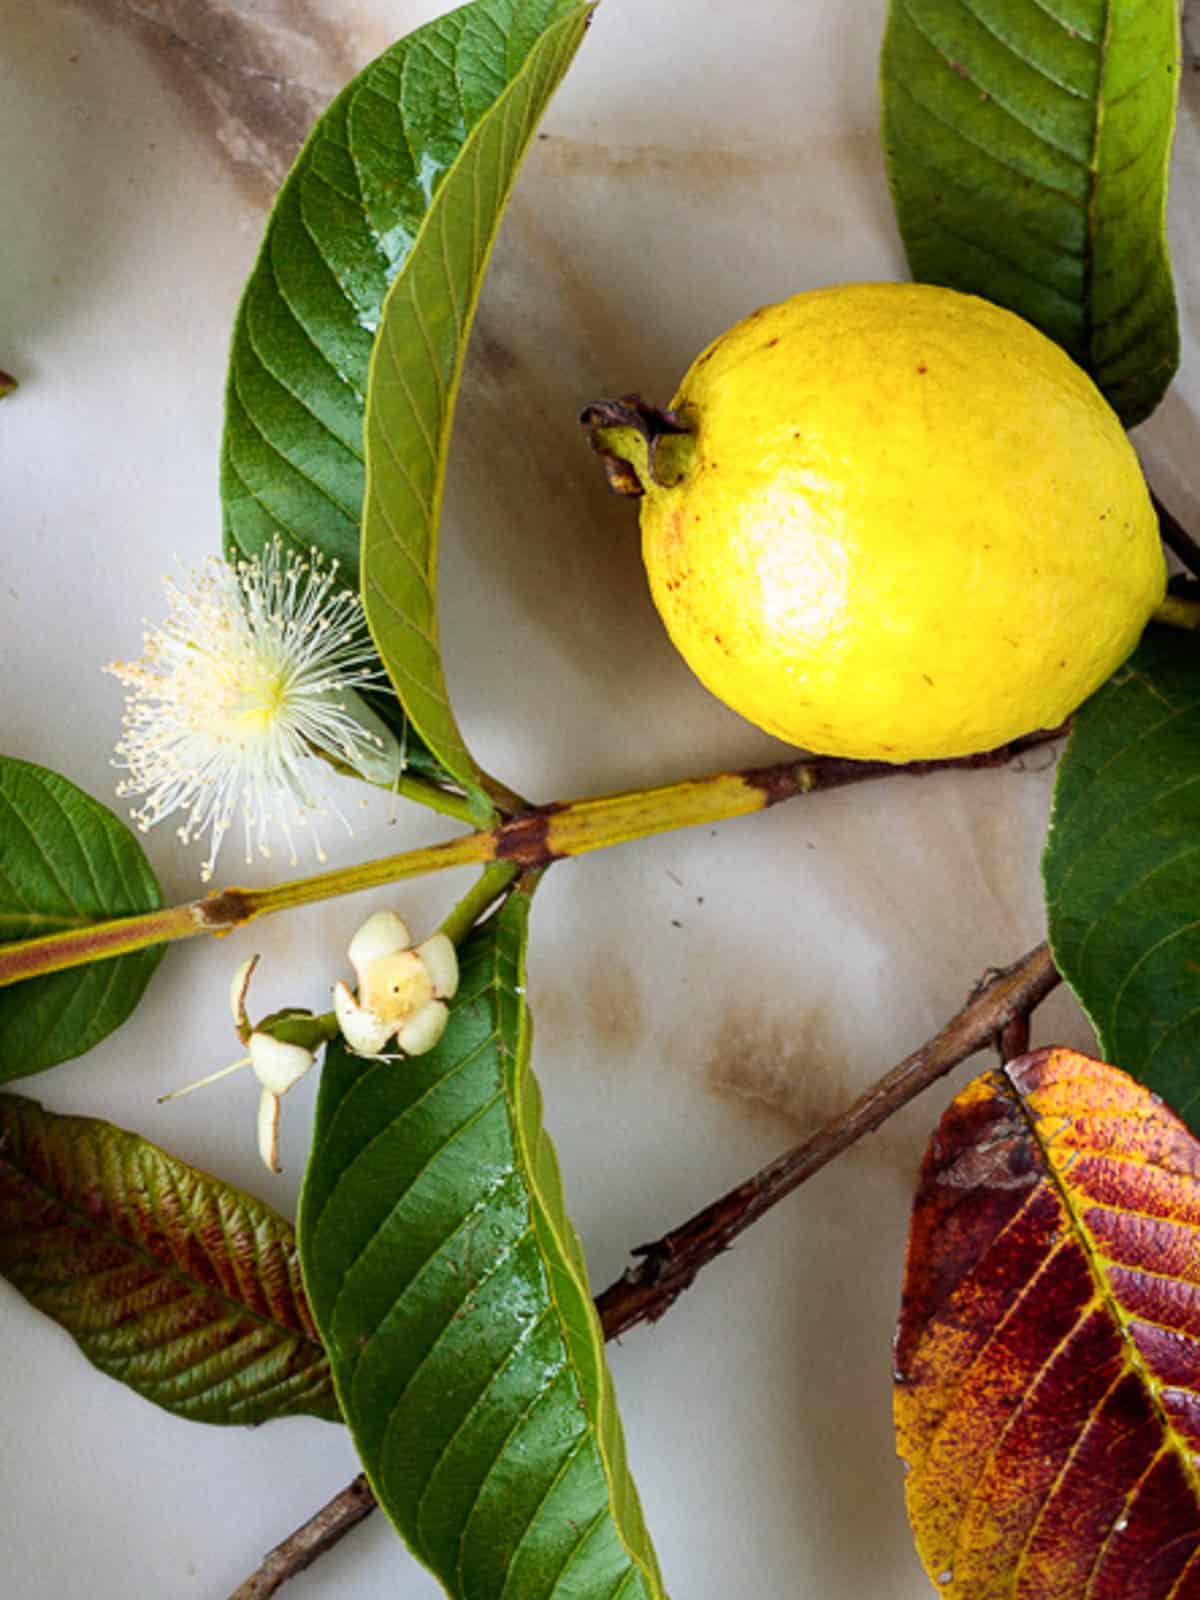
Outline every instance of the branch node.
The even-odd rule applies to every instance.
[[[193,905],[192,914],[198,926],[207,931],[217,933],[231,930],[248,920],[253,914],[253,906],[250,896],[240,889],[230,888],[211,895]]]

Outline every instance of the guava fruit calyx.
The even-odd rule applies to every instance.
[[[672,487],[686,474],[695,446],[695,433],[677,412],[652,406],[634,392],[615,399],[590,404],[580,414],[580,422],[587,430],[592,448],[602,456],[610,489],[619,494],[638,498],[652,489]]]

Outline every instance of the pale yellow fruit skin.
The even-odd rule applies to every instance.
[[[820,753],[897,762],[969,754],[1060,722],[1126,658],[1164,592],[1165,571],[1156,518],[1134,453],[1115,415],[1087,376],[1054,343],[1016,316],[978,298],[928,286],[884,283],[822,288],[755,312],[709,346],[692,365],[672,404],[698,436],[693,464],[677,486],[651,487],[642,502],[643,555],[653,597],[674,643],[709,690],[748,719],[789,742]]]

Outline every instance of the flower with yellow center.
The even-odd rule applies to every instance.
[[[387,910],[376,913],[359,929],[347,951],[358,981],[357,999],[345,982],[338,982],[333,991],[335,1015],[346,1041],[356,1054],[378,1058],[392,1041],[405,1056],[421,1055],[434,1048],[445,1029],[449,1014],[446,1003],[457,991],[459,974],[456,948],[445,934],[437,934],[414,948],[408,928],[399,916]]]
[[[308,828],[319,860],[325,859],[316,830],[317,820],[330,814],[350,826],[327,792],[325,764],[309,758],[322,753],[380,784],[395,783],[404,768],[404,758],[392,733],[355,692],[379,677],[357,597],[338,583],[336,565],[292,554],[277,536],[257,556],[234,567],[213,558],[182,587],[167,579],[169,615],[162,627],[147,634],[139,661],[112,663],[107,669],[130,689],[116,764],[128,771],[117,792],[141,800],[131,814],[142,832],[175,813],[183,816],[177,832],[184,843],[207,836],[210,850],[201,875],[208,881],[225,834],[240,811],[247,860],[270,853],[267,841],[273,826],[281,831],[295,865],[294,830]]]

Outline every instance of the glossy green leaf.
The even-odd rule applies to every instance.
[[[1061,344],[1095,379],[1127,427],[1146,418],[1159,402],[1179,363],[1179,332],[1164,230],[1167,174],[1180,71],[1178,0],[891,0],[882,64],[885,149],[897,217],[914,278],[980,294],[1021,314]]]
[[[278,532],[299,550],[317,549],[338,564],[348,586],[359,588],[362,509],[366,482],[363,432],[370,360],[387,293],[424,239],[426,252],[436,233],[429,220],[436,196],[457,172],[456,188],[486,176],[492,184],[477,195],[480,209],[503,200],[512,172],[482,173],[477,154],[497,137],[484,129],[494,112],[505,123],[532,82],[545,88],[545,33],[582,28],[581,7],[566,0],[477,0],[400,40],[354,79],[322,115],[280,192],[236,319],[228,377],[221,477],[226,549],[230,555],[252,555]],[[465,309],[438,297],[461,288],[460,272],[477,270],[476,237],[449,237],[451,282],[438,286],[422,270],[423,314],[434,333]],[[446,771],[410,728],[406,751],[414,772],[445,781]],[[422,345],[415,383],[431,381],[430,354]],[[399,732],[404,720],[394,703],[376,706]],[[444,213],[461,221],[461,199]]]
[[[431,38],[421,62],[421,125],[453,128],[458,147],[453,164],[424,215],[405,264],[388,294],[371,368],[366,417],[367,486],[363,520],[362,585],[368,621],[396,690],[423,739],[468,793],[479,797],[479,821],[488,822],[490,810],[477,769],[461,737],[448,700],[438,645],[436,587],[438,521],[454,405],[473,314],[494,237],[524,151],[587,26],[591,5],[520,7],[483,0],[464,14],[453,41]],[[513,70],[513,28],[527,31],[533,12],[542,11],[544,30]]]
[[[47,1113],[35,1101],[3,1094],[0,1098],[0,1272],[36,1307],[68,1331],[94,1366],[175,1415],[212,1423],[254,1423],[298,1413],[340,1421],[328,1366],[303,1295],[292,1227],[262,1202],[175,1159],[144,1139],[99,1120]]]
[[[1153,626],[1130,661],[1080,710],[1060,766],[1043,867],[1052,955],[1094,1025],[1102,1053],[1159,1094],[1200,1133],[1200,645],[1194,635]]]
[[[661,1600],[663,1589],[631,1477],[579,1242],[565,1214],[556,1156],[541,1123],[539,1090],[529,1066],[530,1022],[523,992],[528,899],[518,893],[462,947],[462,982],[447,1031],[434,1052],[408,1061],[369,1061],[331,1046],[323,1070],[312,1155],[301,1200],[299,1231],[306,1286],[331,1361],[340,1401],[376,1494],[418,1558],[462,1600],[547,1600],[553,1595],[580,1600]]]
[[[60,775],[22,761],[0,756],[0,943],[24,940],[117,917],[155,910],[162,904],[159,886],[135,837],[112,813]],[[122,1023],[135,1007],[164,951],[161,946],[0,988],[0,1082],[32,1074],[87,1051]]]

